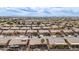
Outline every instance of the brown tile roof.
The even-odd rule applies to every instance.
[[[49,30],[39,30],[39,33],[49,33]]]
[[[72,45],[79,45],[79,37],[65,37],[66,40]]]
[[[31,39],[29,43],[29,45],[38,45],[43,44],[47,44],[47,43],[46,39],[42,44],[41,39]]]
[[[27,45],[28,40],[22,40],[16,39],[12,39],[9,44],[10,45]]]
[[[67,45],[65,41],[64,42],[64,38],[60,37],[55,37],[47,39],[49,40],[49,44],[52,45]]]
[[[7,45],[9,41],[8,39],[0,39],[0,45]]]
[[[37,30],[27,30],[27,33],[32,33],[37,32]]]

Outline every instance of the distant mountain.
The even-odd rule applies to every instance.
[[[79,16],[79,8],[77,7],[3,7],[5,8],[0,8],[0,16]]]

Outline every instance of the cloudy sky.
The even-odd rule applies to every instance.
[[[79,8],[77,7],[3,7],[5,8],[0,8],[0,16],[79,16]]]

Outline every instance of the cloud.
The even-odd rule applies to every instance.
[[[25,7],[27,8],[18,8],[22,11],[29,12],[37,12],[37,10],[35,10],[29,7]]]
[[[79,8],[77,7],[8,7],[10,8],[6,7],[4,8],[0,8],[0,16],[79,16]]]

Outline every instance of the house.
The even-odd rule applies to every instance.
[[[26,30],[15,30],[15,33],[19,35],[22,34],[24,35],[26,32]]]
[[[8,45],[10,41],[9,39],[0,39],[0,48],[7,48]]]
[[[9,27],[5,26],[7,27],[2,26],[1,29],[4,30],[9,30],[11,28]]]
[[[50,33],[49,30],[41,30],[43,29],[39,30],[39,33],[42,34]]]
[[[20,27],[20,30],[29,30],[31,28],[29,27]]]
[[[69,48],[67,44],[64,39],[65,38],[59,37],[55,37],[51,38],[51,36],[48,40],[50,50],[51,49],[68,49]]]
[[[5,35],[14,35],[14,31],[16,30],[3,30],[2,34]]]
[[[58,27],[59,26],[55,25],[50,26],[53,28],[51,29],[58,29]]]
[[[12,39],[9,43],[9,48],[12,49],[16,51],[17,50],[26,50],[28,44],[28,40],[22,40],[16,39]]]
[[[79,28],[75,28],[74,26],[73,30],[77,33],[79,33]]]
[[[51,29],[51,27],[47,27],[46,26],[42,27],[42,29]]]
[[[61,35],[61,30],[52,30],[50,29],[51,36],[52,35]]]
[[[19,27],[16,27],[14,26],[9,29],[13,30],[19,30]]]
[[[40,31],[41,27],[32,27],[32,29],[37,30],[39,29]]]
[[[0,30],[0,35],[1,35],[3,30]]]
[[[67,36],[73,36],[75,34],[73,30],[69,29],[63,29],[63,33]]]
[[[46,48],[47,50],[47,41],[44,39],[30,39],[29,44],[29,49],[33,49],[37,48],[41,49],[42,48]]]
[[[37,30],[27,30],[27,32],[28,34],[37,33]]]
[[[65,37],[65,39],[71,48],[75,49],[79,49],[79,37]]]

